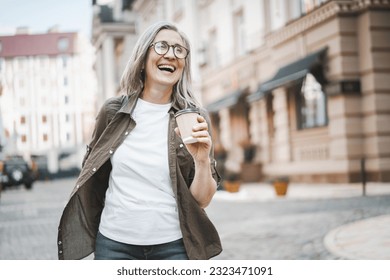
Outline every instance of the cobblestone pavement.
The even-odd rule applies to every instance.
[[[390,196],[382,194],[363,197],[359,196],[321,199],[310,197],[303,199],[285,198],[287,199],[271,198],[264,200],[243,199],[238,195],[224,196],[224,192],[219,192],[207,210],[208,214],[213,221],[219,232],[223,243],[224,252],[215,259],[337,259],[344,258],[330,253],[324,245],[324,237],[332,230],[346,224],[364,219],[381,215],[390,214]],[[74,185],[75,179],[66,179],[54,181],[37,182],[30,192],[22,188],[12,189],[3,192],[0,201],[0,259],[16,260],[21,259],[57,259],[56,243],[58,222],[64,206]]]
[[[322,260],[347,259],[343,254],[333,254],[327,250],[324,244],[324,238],[330,231],[343,225],[373,217],[390,213],[390,195],[386,194],[369,196],[358,196],[335,198],[313,198],[303,195],[304,199],[277,198],[262,200],[257,200],[251,197],[249,202],[244,199],[233,199],[217,198],[222,195],[217,194],[208,210],[208,215],[214,222],[220,234],[224,249],[221,255],[214,259],[257,259],[280,260],[305,260],[309,259]],[[375,247],[371,250],[379,249]]]
[[[32,190],[27,190],[21,187],[6,190],[2,192],[0,202],[0,259],[16,260],[33,259],[57,259],[57,249],[56,244],[58,223],[63,209],[73,186],[74,179],[39,182],[35,183]]]

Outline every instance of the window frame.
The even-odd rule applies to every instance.
[[[328,126],[329,122],[328,109],[328,99],[326,93],[324,89],[325,84],[320,82],[314,74],[308,73],[302,81],[293,86],[294,93],[296,106],[295,110],[296,112],[296,124],[298,130],[304,130]],[[312,113],[314,110],[314,113],[305,115],[302,111],[303,107],[310,109],[310,105],[303,104],[305,98],[305,94],[304,90],[306,81],[308,79],[308,75],[310,75],[314,78],[314,82],[318,83],[320,86],[320,93],[322,97],[323,101],[321,112],[320,109],[311,109]],[[320,113],[322,114],[323,122],[318,121]],[[317,104],[321,101],[317,101],[313,104]]]

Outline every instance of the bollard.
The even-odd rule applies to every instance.
[[[365,196],[366,196],[366,179],[365,162],[365,158],[362,158],[361,161],[361,172],[362,188],[362,195]]]

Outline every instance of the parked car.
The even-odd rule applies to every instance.
[[[0,184],[3,190],[8,187],[15,186],[24,185],[27,189],[31,189],[36,178],[36,169],[32,166],[20,156],[10,156],[0,161]]]

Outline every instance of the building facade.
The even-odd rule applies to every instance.
[[[119,84],[121,77],[136,41],[136,16],[128,7],[131,1],[116,1],[111,5],[98,5],[94,2],[93,9],[92,42],[96,51],[96,60],[95,67],[98,79],[97,108],[100,108],[104,102],[108,98],[119,94],[120,89]]]
[[[274,32],[267,37],[268,48],[272,53],[271,63],[278,66],[279,72],[269,80],[262,82],[250,101],[252,124],[258,122],[261,126],[251,125],[251,131],[261,151],[264,174],[274,175],[284,174],[301,181],[354,182],[361,180],[361,166],[364,159],[368,179],[374,181],[390,181],[389,130],[382,124],[390,119],[390,107],[389,84],[384,80],[390,73],[385,61],[390,61],[389,46],[389,3],[370,1],[328,1],[297,20]],[[283,70],[287,72],[278,76]]]
[[[12,155],[16,154],[25,156],[27,158],[33,155],[44,156],[49,160],[49,171],[56,173],[61,167],[59,159],[72,155],[78,158],[73,162],[81,162],[80,158],[85,150],[84,145],[90,136],[95,117],[95,105],[96,77],[93,70],[93,49],[87,40],[76,33],[66,33],[53,29],[44,34],[30,34],[24,29],[19,29],[15,35],[9,36],[0,36],[0,79],[2,87],[2,93],[0,97],[0,105],[5,133],[6,143],[3,153]]]
[[[390,128],[387,124],[390,120],[390,20],[390,3],[385,0],[346,0],[264,0],[260,1],[244,0],[229,1],[221,0],[165,0],[136,1],[129,2],[127,7],[136,14],[137,32],[157,20],[168,20],[176,23],[190,37],[196,86],[200,93],[203,104],[210,111],[213,127],[213,139],[217,154],[226,159],[221,164],[235,172],[240,171],[245,181],[265,180],[281,176],[302,182],[356,182],[361,180],[362,166],[369,181],[390,181]]]

